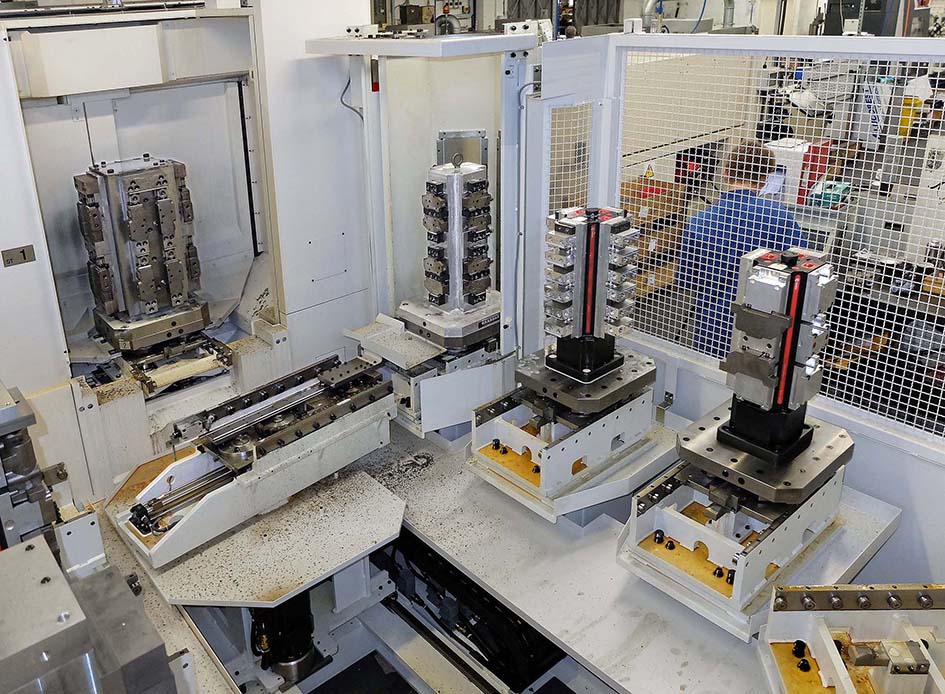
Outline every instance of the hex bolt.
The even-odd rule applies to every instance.
[[[805,595],[801,599],[801,603],[802,607],[806,610],[812,610],[816,608],[816,603],[813,598],[809,595]]]
[[[890,594],[887,598],[887,603],[890,608],[895,609],[899,609],[902,605],[902,601],[899,596],[894,594]]]
[[[856,600],[857,606],[861,609],[869,609],[871,606],[871,601],[869,597],[865,594],[861,594]]]
[[[919,606],[924,609],[928,609],[932,607],[934,603],[931,597],[927,594],[920,594],[917,599]]]
[[[797,667],[800,671],[805,672],[809,672],[811,669],[811,665],[808,659],[803,658],[798,661]]]
[[[665,540],[665,532],[661,529],[657,529],[654,533],[654,542],[657,544],[662,544]]]
[[[793,644],[792,651],[793,656],[799,658],[803,658],[806,654],[807,644],[802,640],[795,640]]]
[[[832,609],[838,610],[843,608],[843,602],[841,598],[837,595],[831,595],[828,601]]]

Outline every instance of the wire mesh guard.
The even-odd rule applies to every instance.
[[[945,139],[943,128],[945,66],[923,62],[737,54],[629,50],[625,75],[619,200],[641,228],[635,328],[718,359],[729,349],[739,256],[757,247],[781,249],[796,245],[827,251],[841,278],[841,288],[830,317],[832,338],[824,357],[823,395],[939,435],[945,432]],[[553,191],[562,194],[575,192],[559,181]],[[586,171],[575,167],[586,183]]]
[[[549,214],[559,209],[585,206],[589,183],[590,159],[590,139],[592,131],[593,106],[589,103],[570,106],[563,106],[552,109],[550,115],[550,175]]]

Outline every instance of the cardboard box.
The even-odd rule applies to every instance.
[[[784,180],[781,192],[783,203],[801,205],[806,204],[808,194],[815,184],[827,174],[834,156],[833,152],[834,146],[832,140],[825,138],[813,142],[797,138],[785,138],[766,145],[775,157],[778,169],[783,170]]]
[[[669,252],[678,249],[682,234],[688,221],[685,185],[642,176],[625,182],[621,185],[621,202],[636,226],[640,229],[640,241],[639,246],[641,259],[655,253]]]

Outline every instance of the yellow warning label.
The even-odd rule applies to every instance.
[[[652,165],[648,165],[644,175],[644,178],[653,178],[655,175]]]

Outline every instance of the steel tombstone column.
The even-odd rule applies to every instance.
[[[759,249],[743,258],[738,297],[732,309],[735,317],[731,352],[721,365],[734,392],[729,421],[719,427],[717,437],[719,441],[754,455],[770,463],[787,464],[812,443],[814,429],[805,421],[807,401],[819,391],[822,378],[820,355],[826,344],[829,328],[825,312],[835,298],[837,280],[832,268],[821,255],[796,249],[778,253]]]
[[[555,350],[546,357],[546,367],[583,383],[593,382],[619,368],[625,360],[616,349],[614,336],[631,325],[636,233],[624,211],[608,208],[575,208],[557,212],[549,218],[547,239],[546,330],[556,336]]]
[[[742,639],[750,638],[761,616],[757,597],[796,563],[799,557],[834,521],[839,510],[845,465],[853,456],[853,442],[843,429],[806,417],[806,402],[819,391],[821,379],[820,355],[829,334],[826,311],[835,297],[837,277],[823,254],[800,249],[778,252],[760,249],[742,257],[730,355],[721,363],[734,397],[694,422],[677,436],[677,452],[682,461],[638,491],[633,498],[634,511],[622,537],[617,561]]]
[[[483,303],[490,285],[490,269],[492,262],[488,254],[491,219],[490,206],[493,198],[488,192],[487,170],[484,165],[458,161],[454,163],[435,166],[431,169],[422,201],[424,212],[424,226],[427,231],[428,250],[423,262],[426,279],[424,283],[430,303],[443,309],[468,311]]]
[[[94,317],[97,330],[116,350],[137,352],[202,330],[210,324],[209,307],[194,294],[200,285],[200,264],[193,238],[193,206],[186,182],[186,166],[180,162],[152,157],[147,154],[139,158],[95,164],[74,179],[78,197],[77,209],[80,229],[89,256],[88,275],[95,301]]]
[[[491,205],[493,198],[489,192],[488,170],[485,165],[462,161],[458,156],[453,163],[437,165],[430,169],[422,198],[423,224],[427,239],[427,247],[423,262],[425,296],[400,302],[396,315],[410,331],[455,354],[469,351],[497,338],[500,328],[501,300],[498,292],[492,289],[491,269],[493,262],[488,253],[492,229]]]
[[[542,349],[517,361],[515,375],[519,388],[475,410],[471,468],[484,479],[549,520],[627,494],[669,463],[662,458],[672,454],[672,444],[660,442],[648,449],[637,445],[652,432],[652,386],[657,375],[654,361],[643,355],[618,351],[615,338],[631,328],[638,233],[624,211],[611,208],[573,208],[560,210],[546,220],[545,331],[556,338],[552,352]],[[619,477],[621,484],[605,484]]]

